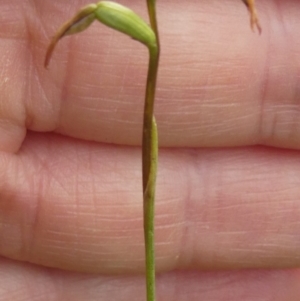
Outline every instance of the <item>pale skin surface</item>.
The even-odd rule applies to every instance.
[[[162,274],[158,277],[157,300],[176,300],[256,300],[300,300],[300,258],[300,104],[299,81],[300,59],[300,1],[257,1],[263,33],[259,36],[250,31],[247,11],[240,1],[160,1],[158,6],[162,49],[156,108],[160,145],[156,214],[157,268]],[[0,56],[1,60],[0,87],[0,255],[0,300],[84,301],[101,300],[144,300],[142,206],[141,161],[140,145],[144,87],[147,64],[146,47],[96,23],[82,35],[63,39],[57,47],[48,70],[43,69],[44,55],[51,36],[59,26],[86,2],[1,0],[0,5]],[[145,4],[137,0],[121,2],[146,16]]]

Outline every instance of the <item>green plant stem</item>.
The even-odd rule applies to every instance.
[[[143,188],[144,210],[144,231],[145,245],[146,267],[146,277],[147,301],[155,301],[155,261],[154,238],[154,216],[155,194],[156,172],[157,165],[158,145],[157,131],[155,119],[153,115],[155,94],[156,82],[158,66],[158,55],[157,48],[149,48],[149,64],[144,112],[143,139],[142,151],[143,167]]]
[[[154,116],[153,117],[156,82],[158,66],[158,61],[157,57],[158,55],[157,48],[153,47],[149,49],[149,67],[148,71],[146,92],[145,99],[144,112],[143,135],[143,144],[142,148],[143,156],[143,189],[144,193],[145,193],[148,182],[152,162],[152,158],[151,154],[153,150],[153,129],[152,131]]]
[[[157,22],[156,11],[156,0],[147,0],[147,3],[148,13],[150,21],[151,27],[153,30],[156,36],[158,50],[159,52],[160,46],[159,35]],[[159,59],[159,54],[158,57]]]
[[[149,151],[149,155],[151,160],[148,180],[147,184],[144,190],[144,231],[145,245],[146,267],[146,279],[147,301],[155,301],[155,268],[154,229],[155,188],[156,177],[157,161],[158,152],[157,139],[157,129],[156,124],[154,116],[152,120],[151,137],[151,143]]]
[[[146,268],[146,279],[147,301],[155,301],[155,251],[154,228],[155,189],[156,183],[156,176],[158,152],[158,142],[156,122],[153,114],[154,108],[155,93],[158,68],[160,47],[158,33],[155,5],[155,0],[148,0],[147,3],[151,26],[156,36],[157,43],[156,47],[149,48],[149,65],[145,101],[144,113],[143,136],[142,154],[143,164],[143,188],[144,210],[144,230],[145,246]]]

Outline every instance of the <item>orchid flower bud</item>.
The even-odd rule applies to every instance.
[[[150,48],[156,47],[156,38],[154,33],[150,26],[140,17],[130,9],[114,2],[108,1],[101,1],[96,4],[91,4],[86,6],[79,10],[75,16],[61,26],[53,38],[48,48],[45,59],[44,67],[47,67],[55,47],[57,43],[62,37],[80,32],[84,30],[96,19],[109,27],[126,34]]]
[[[150,26],[139,16],[131,10],[117,3],[109,1],[101,1],[96,5],[98,6],[95,12],[96,18],[101,22],[109,27],[113,28],[128,35],[134,39],[144,44],[148,47],[156,47],[156,38],[154,33]]]

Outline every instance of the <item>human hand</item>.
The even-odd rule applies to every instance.
[[[238,1],[177,2],[169,1],[157,2],[162,49],[155,113],[159,129],[160,150],[157,189],[156,222],[156,249],[158,276],[157,299],[162,300],[299,300],[299,266],[300,196],[298,92],[298,10],[299,1],[281,1],[276,7],[272,1],[257,1],[263,31],[262,35],[253,34],[249,28],[247,11]],[[86,2],[37,1],[28,3],[15,0],[1,2],[1,71],[0,143],[1,175],[0,184],[0,239],[1,269],[0,300],[79,300],[132,300],[144,298],[144,253],[142,219],[141,140],[143,103],[147,64],[147,50],[141,45],[97,23],[83,34],[64,39],[57,47],[48,70],[43,69],[44,56],[50,37],[61,24]],[[146,17],[145,4],[141,1],[121,1]]]

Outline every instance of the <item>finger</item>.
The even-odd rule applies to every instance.
[[[1,154],[2,169],[0,183],[1,202],[0,207],[0,255],[10,258],[48,266],[77,271],[111,273],[134,273],[144,271],[144,253],[140,150],[136,148],[105,146],[73,140],[66,140],[61,137],[40,135],[31,133],[18,156]],[[157,269],[161,271],[183,269],[283,268],[300,266],[299,250],[300,214],[300,187],[299,152],[259,148],[242,148],[218,150],[160,150],[155,217]]]
[[[0,289],[0,300],[24,301],[39,300],[44,301],[50,298],[54,301],[74,300],[78,301],[111,300],[121,301],[133,300],[138,296],[144,296],[145,289],[143,276],[120,276],[116,277],[71,273],[55,270],[45,269],[27,264],[20,264],[6,260],[1,260]],[[158,276],[157,284],[157,298],[166,301],[176,300],[185,301],[195,301],[201,299],[214,301],[227,299],[233,301],[243,300],[248,301],[266,300],[279,301],[285,300],[298,301],[300,296],[299,280],[300,274],[299,270],[256,270],[252,271],[206,272],[201,273],[193,272],[173,272]]]
[[[282,1],[278,7],[271,1],[261,1],[257,3],[264,34],[258,36],[250,31],[247,11],[240,1],[213,2],[181,2],[175,5],[173,0],[158,4],[162,48],[156,106],[156,113],[160,134],[160,145],[165,146],[230,146],[260,144],[289,148],[299,148],[298,77],[300,47],[298,42],[299,36],[299,1]],[[36,131],[53,131],[77,138],[120,144],[139,145],[141,141],[142,114],[148,56],[145,47],[97,23],[81,35],[64,39],[57,47],[48,71],[43,68],[45,52],[50,38],[58,27],[83,4],[78,1],[72,2],[72,6],[58,1],[43,1],[30,5],[7,5],[15,9],[8,10],[0,34],[3,39],[10,32],[14,37],[9,41],[2,39],[3,59],[12,63],[4,65],[2,75],[6,80],[1,92],[5,103],[0,112],[2,120],[7,120],[0,130],[1,148],[6,151],[15,151],[21,144],[26,128]],[[138,1],[129,1],[129,6],[145,15],[145,5]]]

